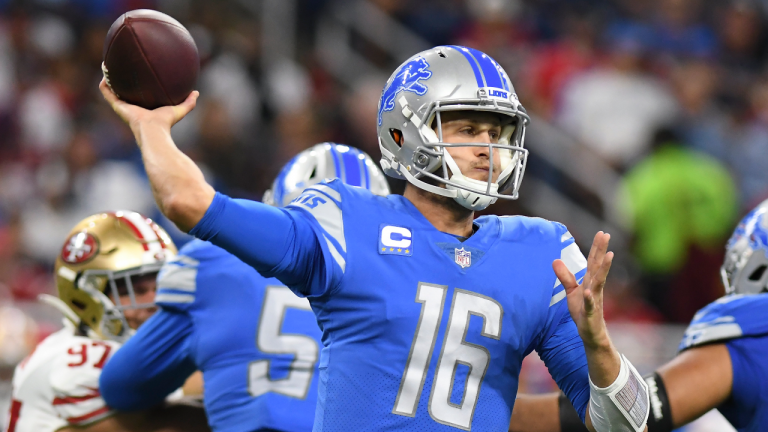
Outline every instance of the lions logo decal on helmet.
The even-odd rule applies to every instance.
[[[88,261],[97,254],[99,247],[98,242],[94,236],[87,232],[83,231],[70,236],[61,250],[61,257],[63,261],[72,264],[81,264]]]
[[[395,106],[395,98],[398,93],[402,91],[409,91],[421,96],[425,94],[428,89],[420,80],[427,80],[432,76],[432,72],[428,69],[429,65],[424,57],[419,56],[404,64],[392,80],[392,81],[385,86],[379,103],[378,116],[378,125],[382,125],[382,112],[394,110]]]

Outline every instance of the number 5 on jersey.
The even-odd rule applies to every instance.
[[[466,430],[470,428],[481,385],[490,361],[490,353],[485,347],[465,342],[471,314],[483,318],[481,335],[496,340],[500,339],[503,310],[500,304],[491,298],[465,290],[455,289],[450,310],[448,323],[436,371],[432,383],[432,388],[428,405],[430,416],[437,422]],[[394,408],[392,413],[411,417],[415,415],[433,353],[448,286],[419,283],[415,302],[422,304],[422,310]],[[459,405],[450,401],[457,370],[459,363],[468,366],[469,370],[463,394]]]
[[[287,309],[292,308],[311,311],[310,303],[304,298],[299,298],[286,287],[274,286],[267,286],[265,291],[264,302],[261,313],[256,342],[259,350],[266,355],[292,354],[294,358],[289,368],[288,376],[282,379],[272,380],[269,375],[270,360],[261,360],[253,362],[249,365],[249,392],[252,396],[256,397],[269,392],[273,392],[300,399],[306,398],[314,372],[319,350],[317,342],[312,337],[296,334],[282,334],[282,329]]]

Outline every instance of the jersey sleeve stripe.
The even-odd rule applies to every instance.
[[[101,396],[100,393],[97,391],[94,393],[82,396],[77,396],[57,397],[53,399],[52,405],[59,405],[74,404],[90,400]]]
[[[725,316],[711,322],[693,325],[688,328],[679,347],[680,350],[720,340],[727,340],[741,337],[744,333],[740,325],[736,322],[732,316]]]
[[[572,243],[561,250],[561,259],[566,265],[566,266],[574,275],[587,267],[587,261],[581,252],[576,243]]]
[[[339,203],[342,201],[340,193],[328,186],[320,184],[318,184],[311,187],[307,188],[307,190],[314,190],[322,193],[328,196],[334,200]]]
[[[107,405],[99,409],[87,414],[80,416],[67,418],[68,423],[73,424],[81,424],[90,421],[96,421],[98,416],[105,416],[110,413],[110,409]]]
[[[158,289],[167,288],[190,292],[196,292],[197,267],[181,266],[175,262],[171,262],[164,266],[158,278]]]
[[[549,307],[553,306],[562,300],[566,297],[566,292],[564,288],[563,290],[552,296]]]
[[[322,190],[314,188],[310,188],[302,195],[308,198],[305,200],[299,199],[291,203],[288,207],[299,207],[309,212],[315,219],[324,231],[338,243],[342,251],[346,253],[346,243],[344,234],[343,219],[341,208],[333,196],[324,192],[331,189],[326,186]],[[312,192],[323,194],[326,198],[320,201],[319,197],[311,198]],[[337,197],[339,192],[333,191]],[[309,192],[309,196],[305,195]]]
[[[155,300],[156,303],[191,303],[195,301],[195,296],[190,294],[176,294],[163,292],[159,292],[156,297]]]
[[[344,273],[345,271],[346,263],[344,258],[338,251],[331,241],[324,234],[324,238],[328,246],[330,252],[332,256],[339,266]]]

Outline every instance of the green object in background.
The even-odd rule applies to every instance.
[[[735,184],[726,168],[716,160],[697,152],[671,143],[659,147],[651,154],[628,172],[622,186],[621,211],[625,212],[631,229],[635,237],[634,253],[645,271],[652,274],[670,274],[682,267],[686,260],[689,245],[696,245],[706,248],[719,247],[733,228],[737,214],[737,194]]]

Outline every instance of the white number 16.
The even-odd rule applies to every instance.
[[[490,361],[490,353],[485,347],[465,341],[471,314],[483,318],[481,336],[500,340],[503,309],[499,303],[489,297],[455,288],[445,336],[433,382],[428,406],[430,415],[437,422],[466,430],[470,428],[481,385]],[[422,304],[421,314],[393,410],[394,414],[413,417],[416,412],[435,344],[448,287],[420,282],[415,301]],[[468,365],[469,371],[461,401],[458,405],[450,401],[457,369],[459,364]]]

